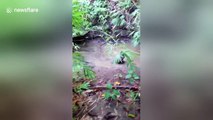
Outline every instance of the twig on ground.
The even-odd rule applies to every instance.
[[[111,88],[116,89],[129,89],[132,90],[137,91],[140,89],[138,87],[126,86],[114,86]],[[96,86],[88,88],[90,89],[103,90],[108,88],[105,86]]]

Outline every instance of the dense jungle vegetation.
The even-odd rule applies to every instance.
[[[139,89],[140,81],[139,68],[134,62],[140,54],[139,52],[129,48],[126,44],[130,44],[134,48],[139,50],[140,42],[140,11],[139,1],[135,0],[72,0],[72,17],[73,55],[72,77],[73,85],[73,100],[72,104],[73,110],[73,119],[79,120],[96,119],[116,119],[120,120],[127,119],[140,119],[139,117],[140,109],[132,107],[138,111],[132,113],[129,106],[135,105],[136,106],[140,104],[140,96]],[[100,78],[96,70],[92,69],[97,66],[90,65],[86,58],[81,49],[85,48],[85,44],[91,41],[101,41],[101,44],[91,44],[94,46],[104,46],[109,56],[113,57],[112,64],[121,65],[125,67],[120,70],[127,71],[123,73],[116,73],[109,73],[113,76],[113,80],[108,80],[103,77],[104,81],[100,84],[97,84]],[[130,105],[122,108],[122,113],[118,112],[118,108],[114,107],[114,112],[103,113],[101,116],[96,110],[96,114],[94,114],[93,110],[98,107],[96,103],[104,104],[104,105],[103,108],[112,103],[115,107],[123,99],[127,100]],[[122,45],[122,47],[115,56],[111,54],[114,50]],[[101,74],[105,74],[102,68],[101,70]],[[102,102],[107,100],[107,105]],[[127,81],[124,85],[123,81]],[[122,118],[125,114],[126,118]],[[127,39],[126,41],[123,39]],[[109,68],[113,70],[113,68]]]

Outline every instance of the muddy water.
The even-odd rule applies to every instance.
[[[91,40],[85,43],[81,47],[80,51],[83,55],[85,58],[86,62],[94,68],[92,69],[96,72],[97,78],[98,79],[103,79],[107,80],[112,78],[111,77],[117,73],[121,72],[122,73],[127,73],[126,63],[124,64],[114,64],[113,61],[116,55],[117,55],[121,52],[120,51],[127,49],[133,50],[139,53],[141,49],[132,47],[131,43],[128,42],[119,44],[119,45],[114,46],[105,44],[103,46],[103,41],[96,39],[95,40]],[[139,58],[141,57],[137,57],[134,62],[138,68],[140,66],[140,62]]]

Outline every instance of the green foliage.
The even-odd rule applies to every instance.
[[[73,50],[79,50],[80,48],[78,45],[73,42],[72,41]]]
[[[114,63],[118,64],[122,59],[124,57],[123,54],[119,53],[121,54],[116,55],[115,60],[114,58]]]
[[[136,33],[134,30],[133,35],[132,45],[135,47],[138,46],[140,43],[140,31],[136,31]]]
[[[121,61],[122,57],[126,58],[127,64],[128,74],[127,72],[126,79],[129,79],[130,83],[133,83],[134,81],[135,80],[140,79],[136,72],[136,67],[134,63],[133,59],[139,55],[140,54],[133,51],[126,49],[128,50],[124,50],[120,52],[121,53],[117,55],[114,60],[114,63],[119,63],[117,62]]]
[[[140,44],[140,34],[139,29],[140,31],[139,25],[140,21],[139,16],[139,12],[138,5],[131,0],[121,0],[113,2],[112,1],[102,0],[96,0],[91,2],[87,0],[81,0],[83,1],[84,9],[87,14],[86,17],[87,20],[92,22],[93,25],[88,28],[93,31],[97,31],[101,33],[101,37],[108,42],[108,41],[113,40],[111,41],[117,42],[118,37],[122,34],[122,30],[120,29],[126,29],[128,33],[129,37],[132,37],[132,42],[133,46],[136,46]]]
[[[106,24],[105,23],[108,16],[108,14],[107,1],[100,0],[96,0],[94,1],[92,2],[94,3],[87,2],[89,1],[84,1],[84,4],[88,7],[84,10],[86,10],[88,14],[87,18],[88,20],[94,22],[92,23],[96,23],[100,25]]]
[[[95,77],[95,73],[90,66],[89,66],[85,64],[83,67],[84,73],[85,78],[90,79],[94,79]]]
[[[139,97],[139,93],[138,92],[130,91],[129,95],[127,96],[129,97],[134,101]]]
[[[118,98],[119,95],[120,97],[120,92],[117,90],[112,88],[112,85],[109,83],[108,82],[106,86],[107,88],[107,89],[105,93],[104,94],[104,99],[108,99],[107,100],[109,99],[113,99],[114,100]]]
[[[133,46],[135,47],[139,45],[140,43],[140,16],[139,9],[136,10],[132,13],[130,14],[133,16],[134,20],[133,19],[134,31],[131,33],[129,34],[132,35],[133,40],[132,41]]]
[[[89,83],[87,82],[85,82],[81,84],[74,89],[74,91],[78,93],[82,93],[84,90],[88,90],[89,88]]]
[[[72,1],[72,22],[73,32],[72,32],[74,37],[76,36],[83,35],[88,32],[90,24],[91,24],[87,19],[86,17],[87,13],[87,11],[85,10],[87,6],[84,3],[83,5],[83,1],[73,0]]]
[[[106,89],[112,89],[112,85],[113,84],[107,83],[106,87],[108,88]]]
[[[78,52],[74,52],[73,55],[73,63],[72,70],[73,76],[73,80],[78,80],[82,78],[90,79],[94,79],[95,77],[95,73],[90,66],[87,65],[85,61],[83,56]]]
[[[133,1],[129,0],[120,0],[120,2],[118,2],[119,7],[126,9],[129,9],[127,8],[131,7],[131,2]]]
[[[133,114],[128,114],[128,117],[133,118],[135,118],[137,116]]]
[[[140,55],[140,54],[129,49],[124,49],[126,50],[122,50],[116,57],[115,56],[114,63],[118,63],[121,59],[123,57],[125,57],[127,61],[127,65],[128,67],[132,65],[130,64],[134,64],[134,61],[133,60]]]

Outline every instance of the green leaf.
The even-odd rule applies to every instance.
[[[121,61],[121,56],[122,58],[121,54],[120,54],[116,55],[116,56],[113,63],[119,63],[117,62]]]
[[[129,78],[131,79],[129,80],[132,85],[134,83],[134,79],[133,78]]]
[[[112,85],[109,83],[107,83],[106,88],[108,89],[112,89]]]
[[[128,79],[132,77],[132,75],[131,74],[127,74],[126,77],[126,79]]]
[[[134,69],[129,69],[128,72],[130,74],[134,73]]]
[[[117,17],[113,19],[112,20],[112,24],[116,26],[120,25],[119,24],[119,18]]]
[[[80,85],[80,88],[83,89],[88,89],[89,83],[87,82],[88,83],[84,83]]]
[[[138,77],[140,76],[137,76],[133,78],[136,79],[136,80],[141,78]]]
[[[99,11],[103,12],[108,10],[105,8],[99,8]]]
[[[124,19],[126,17],[123,15],[119,17],[122,19]]]
[[[78,52],[74,52],[73,55],[73,62],[72,71],[74,75],[78,75],[76,74],[79,73],[78,76],[74,76],[73,79],[77,79],[77,77],[81,77],[82,79],[82,75],[83,76],[88,79],[94,79],[96,77],[95,74],[95,73],[90,66],[86,65],[85,60],[84,62],[84,57]]]
[[[122,26],[126,24],[126,21],[125,20],[121,20],[120,26]]]
[[[133,98],[134,98],[135,94],[132,90],[130,93],[130,97]]]
[[[117,90],[113,90],[114,95],[118,96],[119,94],[120,96],[120,92]]]
[[[111,95],[111,97],[114,101],[116,98],[116,96],[115,95]]]
[[[135,72],[133,75],[134,80],[135,79],[139,79],[139,77]]]
[[[128,114],[128,117],[133,118],[137,117],[133,114]]]
[[[109,99],[111,97],[111,93],[108,91],[107,90],[104,94],[104,98],[107,99]]]
[[[120,13],[116,12],[112,14],[112,17],[115,17],[119,15],[119,14]]]

